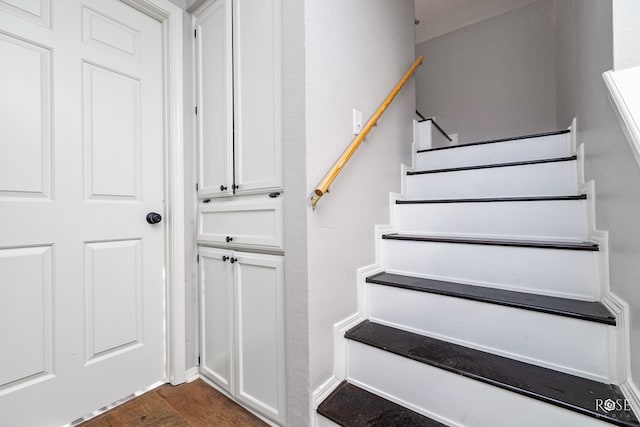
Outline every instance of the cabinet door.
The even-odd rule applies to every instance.
[[[215,0],[196,14],[196,31],[198,98],[198,168],[199,196],[215,197],[233,195],[233,90],[232,45],[232,7],[231,0]]]
[[[282,250],[283,220],[283,197],[272,198],[262,194],[239,197],[208,203],[199,203],[198,230],[197,241],[203,244],[224,245],[231,248],[244,249],[249,248]]]
[[[233,268],[228,259],[232,256],[232,252],[209,248],[199,248],[200,259],[199,267],[200,283],[201,321],[201,363],[200,370],[203,375],[231,394],[233,393],[234,348],[233,329],[234,315]]]
[[[284,332],[283,258],[278,256],[242,253],[235,253],[238,261],[235,265],[237,357],[236,397],[245,404],[277,422],[283,423],[285,415]]]
[[[249,193],[282,188],[282,118],[281,95],[281,73],[280,0],[234,0],[234,21],[235,123],[235,176],[238,194]]]

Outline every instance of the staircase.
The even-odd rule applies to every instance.
[[[391,229],[379,233],[376,268],[370,269],[360,288],[361,312],[337,342],[338,349],[344,347],[343,380],[317,407],[319,426],[563,426],[640,426],[619,385],[623,380],[616,352],[620,347],[620,332],[613,306],[602,302],[607,294],[606,244],[590,240],[594,236],[593,193],[586,194],[582,177],[581,148],[575,147],[575,134],[570,130],[459,145],[446,145],[432,121],[415,122],[413,168],[402,173],[402,195],[391,199]]]

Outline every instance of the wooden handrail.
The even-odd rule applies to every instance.
[[[311,199],[312,208],[314,208],[322,196],[329,191],[329,187],[362,142],[367,136],[370,131],[377,123],[379,119],[389,106],[393,100],[415,71],[423,62],[423,57],[419,56],[413,64],[369,119],[360,132],[334,164],[315,189],[314,191],[315,195]]]

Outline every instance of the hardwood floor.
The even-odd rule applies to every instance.
[[[249,427],[268,426],[265,423],[209,386],[200,379],[190,383],[174,386],[167,384],[161,386],[80,425],[84,427],[122,427],[137,426],[172,427],[176,426],[195,427],[232,427]]]

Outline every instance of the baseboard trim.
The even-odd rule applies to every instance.
[[[335,389],[342,381],[334,375],[328,379],[315,390],[312,395],[312,410],[315,412],[318,407]]]
[[[608,291],[603,295],[602,302],[607,308],[613,312],[616,317],[616,335],[615,339],[616,345],[616,349],[610,349],[611,355],[611,364],[615,364],[615,370],[610,371],[616,374],[616,378],[612,378],[612,382],[623,383],[631,378],[629,327],[629,309],[628,304],[612,292]]]
[[[190,383],[200,378],[200,371],[198,366],[196,366],[191,368],[186,371],[186,383]]]
[[[629,379],[619,386],[625,396],[629,401],[630,405],[635,414],[640,414],[640,391],[632,380]]]

